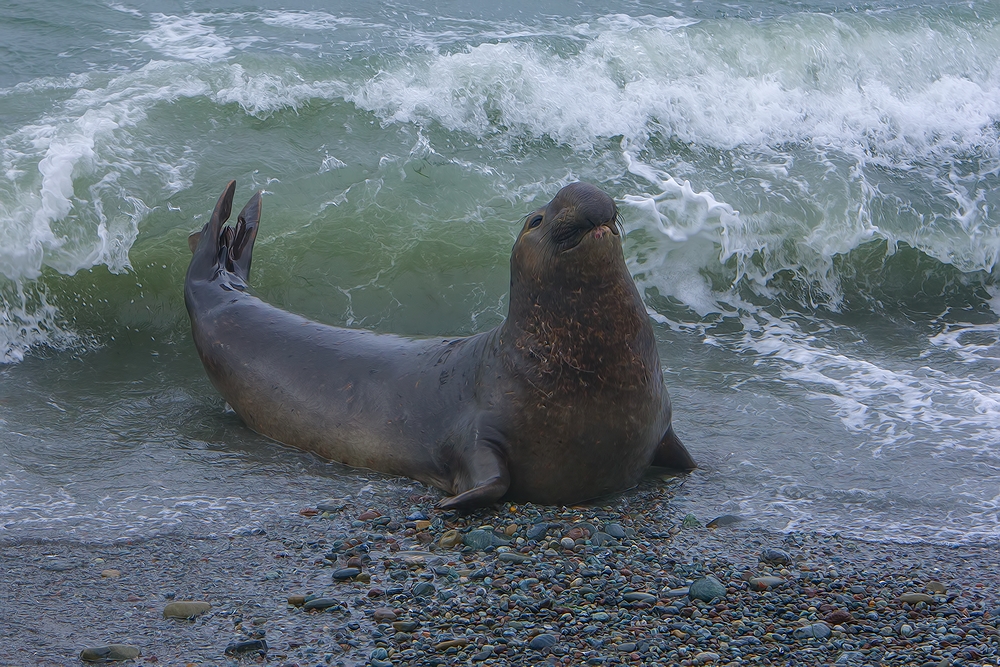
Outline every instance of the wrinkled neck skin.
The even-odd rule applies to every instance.
[[[626,267],[619,237],[598,240],[586,239],[574,248],[562,251],[543,244],[532,245],[518,241],[512,254],[509,315],[501,330],[502,352],[506,364],[528,379],[540,395],[568,400],[578,393],[592,395],[595,388],[613,390],[639,390],[662,383],[659,359],[645,307]]]

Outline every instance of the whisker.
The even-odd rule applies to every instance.
[[[624,218],[621,212],[616,209],[615,215],[613,221],[614,226],[619,231],[619,235],[624,236],[625,231],[624,224]]]

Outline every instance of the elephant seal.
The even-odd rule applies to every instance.
[[[509,314],[496,329],[464,338],[410,339],[393,335],[323,325],[273,307],[250,293],[247,284],[261,209],[261,193],[253,195],[233,227],[223,226],[231,214],[235,181],[221,195],[209,222],[188,240],[194,254],[185,279],[185,299],[195,344],[213,385],[251,429],[276,440],[349,465],[414,478],[450,493],[438,507],[471,509],[504,499],[545,504],[572,504],[633,487],[651,464],[691,471],[696,464],[671,428],[671,408],[648,315],[624,261],[617,208],[613,200],[594,186],[578,183],[566,186],[544,207],[527,216],[512,250]]]

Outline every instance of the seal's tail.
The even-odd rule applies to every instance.
[[[210,280],[220,268],[235,274],[245,281],[248,279],[253,245],[256,237],[260,219],[262,198],[260,190],[254,194],[239,214],[235,228],[223,225],[231,215],[233,198],[235,194],[236,182],[230,181],[217,203],[209,221],[202,230],[191,234],[187,240],[193,255],[189,276]]]

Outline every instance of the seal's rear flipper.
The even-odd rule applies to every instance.
[[[688,471],[695,469],[697,465],[690,454],[674,432],[671,424],[656,450],[652,465]]]
[[[464,487],[468,489],[436,504],[438,509],[471,509],[489,505],[497,501],[507,492],[510,482],[509,472],[505,461],[495,446],[490,443],[481,440],[476,442],[470,455],[471,460],[466,461],[461,476],[465,480],[456,480],[455,486],[458,490]]]
[[[230,244],[227,262],[227,269],[235,273],[245,280],[248,279],[250,269],[252,249],[258,230],[261,212],[262,195],[258,190],[251,198],[239,214],[237,225]]]
[[[188,244],[194,256],[189,274],[201,279],[212,279],[220,268],[235,274],[246,281],[249,274],[252,250],[259,225],[261,210],[261,191],[256,192],[240,213],[235,228],[222,225],[230,218],[235,190],[235,181],[230,181],[217,203],[210,220],[202,229],[189,235]]]
[[[193,232],[188,236],[188,242],[189,248],[192,254],[196,252],[202,236],[202,232],[200,229],[199,231]]]
[[[210,219],[201,230],[189,236],[188,242],[193,254],[192,261],[188,271],[188,280],[211,280],[216,274],[220,260],[219,251],[223,225],[231,215],[233,198],[235,194],[236,183],[234,179],[228,183],[224,191],[218,200]]]

